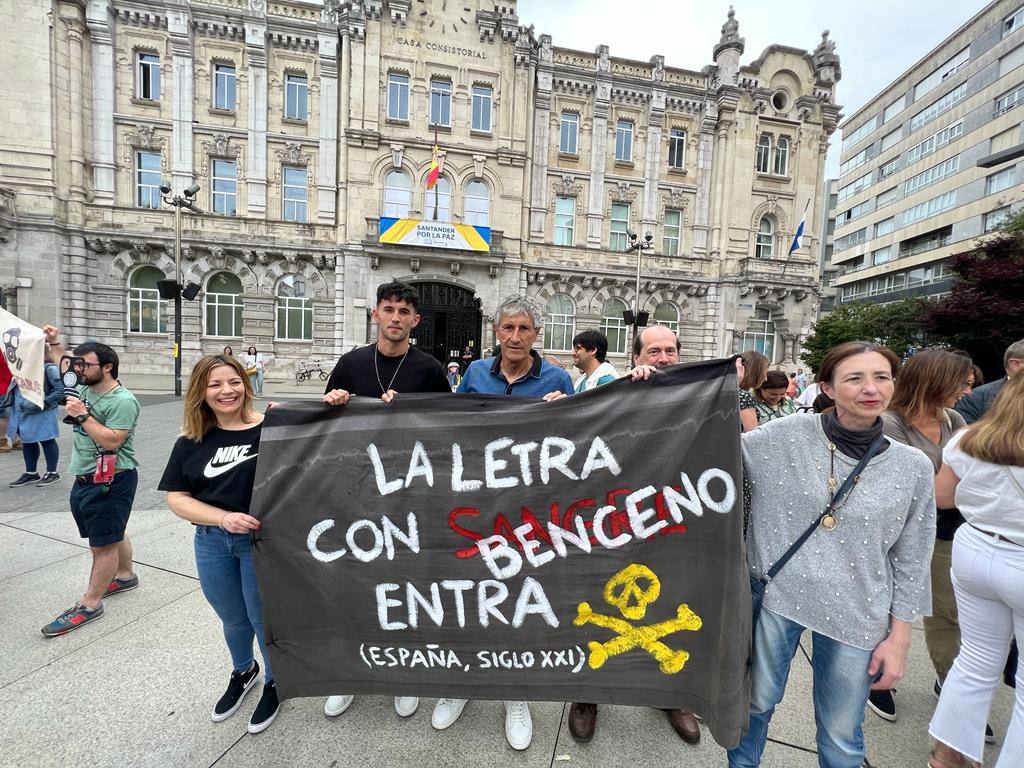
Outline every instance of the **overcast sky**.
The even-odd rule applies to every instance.
[[[837,87],[837,102],[843,106],[843,114],[848,117],[984,7],[987,2],[948,0],[862,0],[828,3],[817,0],[779,0],[775,2],[734,2],[740,34],[746,41],[742,64],[751,63],[769,44],[778,43],[812,51],[820,41],[821,30],[829,29],[841,60],[842,78]],[[592,52],[600,44],[608,44],[611,55],[647,61],[654,54],[664,54],[666,65],[697,70],[712,62],[712,49],[718,40],[730,4],[691,0],[563,0],[519,0],[519,23],[535,26],[537,34],[551,33],[554,45]],[[839,133],[833,136],[825,175],[838,174]]]

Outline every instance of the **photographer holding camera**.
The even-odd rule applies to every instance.
[[[138,483],[133,438],[140,411],[139,402],[117,379],[119,361],[116,353],[107,345],[90,340],[74,348],[72,358],[67,356],[59,340],[59,330],[53,326],[44,326],[48,361],[57,363],[64,359],[64,383],[68,388],[65,420],[75,423],[70,471],[74,478],[70,499],[71,510],[82,537],[88,539],[93,558],[91,575],[86,592],[74,606],[63,612],[41,630],[46,637],[58,637],[103,615],[103,598],[138,587],[138,577],[133,573],[131,543],[125,532]],[[77,377],[78,386],[72,390],[71,385]]]

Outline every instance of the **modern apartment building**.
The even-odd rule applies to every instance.
[[[822,217],[818,227],[821,234],[819,246],[819,271],[821,283],[821,292],[819,318],[831,312],[835,308],[837,292],[835,284],[838,271],[832,260],[834,247],[836,204],[838,184],[838,180],[833,178],[825,181],[823,189],[823,198],[821,206]]]
[[[994,165],[985,159],[1021,143],[1020,125],[1024,111],[1016,109],[1024,100],[1024,1],[999,0],[992,2],[842,124],[841,170],[835,197],[835,231],[832,261],[836,268],[837,304],[864,299],[886,302],[919,295],[939,295],[949,290],[951,275],[947,266],[949,255],[969,249],[977,239],[994,230],[1006,216],[1020,205],[1024,165],[1009,159]]]

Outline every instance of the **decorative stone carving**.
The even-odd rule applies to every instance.
[[[321,14],[321,20],[326,23],[333,24],[337,24],[339,19],[339,14],[342,3],[342,0],[323,0],[323,6]]]
[[[452,261],[450,264],[450,271],[453,276],[457,276],[460,271],[460,262],[456,261]]]
[[[417,257],[412,257],[410,260],[410,268],[413,273],[418,273],[420,270],[420,259]]]
[[[210,158],[227,159],[237,161],[241,154],[241,147],[231,143],[231,138],[225,134],[213,134],[212,141],[202,142],[201,147],[203,155],[203,160],[200,172],[201,177],[208,177]],[[242,168],[239,164],[238,173],[238,180],[242,182]]]
[[[607,45],[599,45],[595,52],[598,56],[597,65],[597,71],[607,73],[611,71],[609,48]]]
[[[563,174],[559,180],[554,183],[553,188],[555,196],[568,197],[578,197],[582,190],[581,186],[577,184],[575,178],[568,174]]]
[[[752,289],[749,285],[743,285],[739,290],[739,297],[744,298],[751,293]]]
[[[541,35],[539,53],[539,59],[542,64],[549,64],[553,62],[552,40],[551,35]]]
[[[303,152],[300,142],[285,142],[285,149],[278,149],[274,152],[282,164],[307,167],[312,163],[312,154],[307,152]]]
[[[638,191],[627,182],[623,181],[619,181],[612,185],[610,192],[611,197],[614,202],[630,203],[634,201]]]
[[[656,55],[649,60],[652,66],[652,80],[656,83],[663,83],[665,79],[664,55]]]
[[[683,212],[684,225],[685,223],[685,215],[688,204],[688,200],[683,190],[679,188],[670,188],[662,198],[663,204],[663,209],[679,210]]]
[[[492,279],[497,279],[499,275],[499,269],[498,265],[492,264],[489,267],[489,277]]]
[[[392,162],[392,167],[396,169],[400,169],[402,165],[404,152],[404,145],[400,144],[391,144]]]
[[[250,12],[260,15],[265,15],[266,11],[266,0],[249,0],[249,6]]]
[[[375,270],[379,269],[379,256],[375,254],[370,254],[370,265],[371,269]]]

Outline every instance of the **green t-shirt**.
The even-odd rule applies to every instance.
[[[141,407],[134,395],[124,387],[119,385],[112,390],[97,396],[86,386],[78,386],[78,395],[88,406],[93,417],[101,424],[112,429],[129,429],[129,435],[117,452],[116,468],[120,470],[132,469],[137,466],[133,444],[134,430],[140,413]],[[72,475],[85,475],[94,473],[97,450],[97,446],[81,425],[76,425],[74,429],[73,444],[70,471]]]

